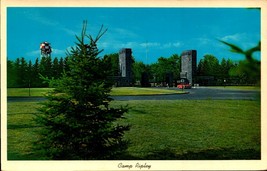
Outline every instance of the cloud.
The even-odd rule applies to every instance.
[[[136,48],[140,45],[139,44],[138,42],[134,42],[128,41],[130,42],[125,42],[117,40],[113,40],[111,41],[100,41],[98,44],[99,49],[109,50],[113,51],[117,51],[122,48]]]
[[[130,48],[134,50],[135,51],[148,51],[156,49],[169,49],[181,47],[183,44],[180,42],[170,42],[163,44],[162,44],[158,42],[147,42],[131,41],[125,42],[122,40],[109,40],[111,41],[105,40],[107,41],[100,41],[98,44],[99,49],[103,49],[107,52],[113,51],[112,52],[112,53],[116,53],[118,51],[122,48]]]
[[[119,28],[115,28],[110,31],[113,33],[110,33],[115,35],[113,36],[119,37],[130,38],[130,39],[139,37],[137,34],[133,32],[128,29]]]
[[[110,42],[134,42],[131,40],[137,40],[141,37],[139,35],[129,29],[119,28],[114,28],[113,25],[110,29],[108,28],[107,32],[104,34],[102,39],[101,40],[101,41]],[[89,33],[96,32],[98,32],[100,28],[101,27],[94,26],[89,28]],[[93,35],[95,35],[94,33]]]
[[[180,42],[168,42],[170,43],[166,43],[161,46],[161,48],[177,48],[182,46],[182,43]]]
[[[148,42],[144,43],[140,43],[140,46],[143,47],[159,47],[163,49],[170,48],[176,48],[181,46],[183,44],[180,42],[170,42],[162,44],[158,42]]]
[[[181,42],[177,42],[172,44],[174,45],[173,46],[175,47],[179,47],[183,44]]]
[[[167,43],[163,44],[162,48],[171,48],[172,47],[172,43]]]
[[[57,49],[53,49],[52,47],[52,52],[53,56],[58,57],[65,56],[66,54],[66,50]]]
[[[43,25],[48,27],[52,27],[65,32],[66,34],[70,35],[74,36],[72,35],[77,35],[77,32],[71,29],[67,28],[63,25],[58,22],[54,21],[43,16],[38,12],[37,11],[33,11],[29,12],[30,11],[24,11],[24,13],[26,16],[28,18]]]
[[[72,30],[67,28],[61,27],[62,28],[58,28],[68,34],[73,36],[74,35],[78,35],[78,32],[76,32]]]
[[[241,37],[244,37],[244,34],[236,33],[237,34],[227,35],[221,38],[221,40],[226,41],[236,41],[234,42],[239,41],[243,38]]]
[[[99,41],[98,43],[99,49],[103,49],[106,51],[114,51],[115,54],[119,49],[124,48],[136,48],[140,47],[140,42],[136,41],[137,40],[141,37],[134,32],[129,29],[120,28],[116,28],[112,27],[113,28],[109,29],[108,30]],[[100,29],[95,27],[94,31],[95,30]]]
[[[56,49],[52,48],[52,53],[51,55],[55,57],[62,57],[66,56],[67,49],[70,50],[71,48],[72,47],[68,47],[68,48],[63,50],[61,49]],[[34,50],[29,52],[28,53],[27,51],[26,56],[32,57],[32,56],[36,57],[37,56],[41,56],[41,54],[40,50]]]
[[[191,42],[195,42],[195,44],[197,44],[201,46],[206,45],[204,46],[211,45],[212,45],[214,40],[215,39],[212,39],[204,37],[199,37],[201,38],[197,38]]]
[[[218,39],[221,40],[226,41],[226,42],[235,44],[243,49],[246,49],[256,46],[258,42],[260,39],[260,35],[257,35],[245,33],[238,33],[234,34],[226,35]]]
[[[40,57],[40,50],[36,50],[28,52],[25,54],[28,56],[38,56],[39,55]]]
[[[107,52],[115,53],[119,51],[122,48],[131,48],[136,52],[148,51],[158,49],[168,49],[182,47],[183,43],[178,41],[163,43],[156,41],[145,42],[143,37],[139,35],[133,30],[132,29],[118,28],[111,27],[103,37],[104,38],[100,39],[98,43],[99,49],[104,49],[106,53]]]
[[[118,43],[119,47],[124,48],[124,47],[129,48],[133,48],[138,47],[138,42],[128,42],[120,44],[119,45]]]
[[[142,47],[146,47],[144,48],[149,47],[156,47],[160,46],[160,43],[156,42],[146,42],[144,43],[140,43],[141,48]]]

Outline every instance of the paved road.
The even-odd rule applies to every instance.
[[[116,100],[201,100],[212,99],[216,100],[223,99],[232,99],[251,100],[255,100],[260,98],[260,91],[248,90],[232,90],[221,88],[202,87],[198,87],[198,88],[187,89],[183,91],[185,91],[189,93],[187,94],[180,94],[162,95],[140,96],[113,96],[112,98]],[[45,100],[44,98],[40,97],[20,97],[18,98],[14,97],[10,97],[6,100],[9,102],[30,101],[41,101]],[[178,90],[177,88],[169,88],[171,89]]]
[[[256,91],[250,90],[251,91],[245,90],[232,90],[221,88],[202,87],[197,88],[183,90],[189,93],[187,94],[179,94],[165,95],[145,96],[122,96],[112,97],[116,100],[199,100],[214,99],[218,100],[219,99],[240,99],[245,100],[243,99],[250,100],[255,100],[260,98],[260,91]],[[177,91],[177,88],[169,88],[172,89],[176,89]]]
[[[29,102],[33,101],[40,102],[45,100],[45,98],[41,97],[37,97],[31,96],[33,97],[7,97],[7,102]]]

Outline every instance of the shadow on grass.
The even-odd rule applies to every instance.
[[[242,149],[226,148],[222,148],[220,149],[210,149],[198,151],[189,151],[185,153],[181,154],[177,154],[171,150],[170,149],[166,149],[153,152],[142,158],[135,157],[130,155],[125,155],[120,157],[120,159],[129,160],[260,160],[261,158],[261,153],[259,150],[251,149]]]
[[[44,157],[40,157],[42,156],[38,154],[33,152],[25,154],[23,154],[12,152],[8,152],[8,160],[48,160]]]
[[[31,128],[38,128],[41,126],[36,125],[22,124],[17,125],[19,124],[8,124],[7,127],[7,129],[16,129]]]
[[[144,110],[132,109],[130,107],[130,111],[136,114],[146,114],[149,113]]]

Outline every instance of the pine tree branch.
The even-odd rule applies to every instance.
[[[231,52],[237,53],[244,54],[244,51],[242,49],[235,45],[221,40],[218,40],[221,42],[229,46],[230,48],[231,46]]]

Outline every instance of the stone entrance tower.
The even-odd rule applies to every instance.
[[[195,50],[186,50],[188,51],[184,51],[181,56],[181,70],[180,77],[183,78],[187,78],[191,84],[192,86],[195,82],[195,81],[197,70],[197,64],[196,66],[197,60],[197,51]]]
[[[132,67],[133,60],[132,59],[132,50],[129,48],[124,48],[119,51],[119,60],[120,74],[121,78],[120,82],[121,86],[129,86],[131,85],[133,80]]]

